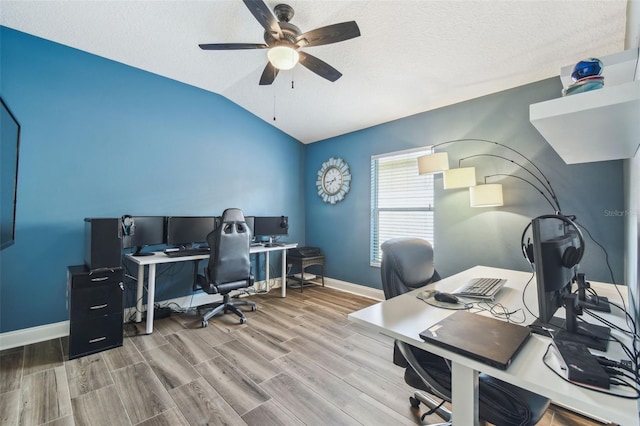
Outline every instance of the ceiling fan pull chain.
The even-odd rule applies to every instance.
[[[273,109],[273,121],[276,121],[276,96],[274,92]]]

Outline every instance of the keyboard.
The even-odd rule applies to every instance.
[[[207,247],[202,247],[198,248],[194,248],[174,250],[163,252],[169,257],[184,257],[198,255],[209,254],[211,250]]]
[[[476,278],[469,281],[465,284],[454,291],[453,294],[465,297],[490,300],[494,300],[496,295],[506,283],[506,279],[492,278]]]

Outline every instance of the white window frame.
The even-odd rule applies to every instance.
[[[423,238],[433,243],[434,231],[434,194],[433,175],[419,175],[417,167],[417,157],[434,152],[430,146],[393,152],[371,156],[371,189],[370,234],[370,266],[380,267],[382,253],[380,247],[383,242],[390,238],[408,236]],[[399,161],[394,174],[388,173],[391,169],[387,168],[387,172],[382,171],[382,179],[387,178],[387,184],[392,184],[390,188],[380,181],[381,166]],[[404,213],[408,215],[399,220],[390,216]],[[404,192],[409,198],[402,198]],[[393,182],[388,181],[393,178]]]

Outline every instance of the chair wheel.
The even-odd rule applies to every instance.
[[[240,322],[241,324],[245,324],[247,321],[247,319],[245,318],[240,318]]]
[[[203,320],[201,324],[202,324],[202,328],[204,328],[208,326],[208,321],[204,320]]]
[[[414,397],[409,397],[409,400],[411,407],[416,409],[419,407],[420,403],[420,401]]]

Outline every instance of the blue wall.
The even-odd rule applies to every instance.
[[[221,96],[80,51],[3,27],[0,31],[1,51],[0,93],[22,126],[19,166],[16,235],[16,243],[0,252],[0,332],[4,332],[67,320],[66,266],[83,263],[84,217],[118,217],[124,214],[145,215],[219,215],[226,207],[240,207],[249,215],[289,215],[291,241],[304,241],[304,213],[302,180],[304,145],[273,127]],[[190,294],[190,267],[168,269],[160,276],[158,300]],[[278,173],[265,172],[264,164]]]
[[[624,218],[607,216],[606,210],[624,210],[622,162],[616,161],[574,165],[566,165],[546,141],[529,122],[529,104],[559,97],[562,86],[557,77],[446,107],[308,145],[305,161],[306,244],[321,247],[327,257],[326,274],[333,278],[381,289],[380,268],[369,266],[370,214],[370,160],[372,155],[425,146],[462,138],[477,138],[497,141],[519,151],[538,165],[550,180],[558,196],[564,214],[576,214],[579,220],[607,250],[616,281],[623,279],[623,242]],[[543,197],[525,183],[513,178],[491,181],[504,184],[505,207],[480,209],[470,208],[468,190],[442,190],[442,178],[435,178],[435,255],[436,267],[441,275],[448,276],[475,265],[484,265],[530,271],[532,267],[525,261],[520,248],[521,233],[531,218],[554,212]],[[351,189],[344,201],[336,205],[323,204],[315,189],[316,173],[322,162],[331,156],[340,157],[349,163],[352,175]],[[587,239],[585,258],[580,266],[589,279],[601,281],[611,281],[603,252],[585,235]],[[450,166],[457,166],[458,158],[481,153],[489,153],[514,158],[510,152],[490,144],[476,143],[458,143],[437,148],[449,152]],[[478,179],[493,173],[518,174],[517,167],[504,160],[482,157],[462,163],[466,166],[476,166]]]

